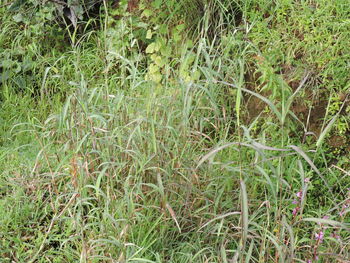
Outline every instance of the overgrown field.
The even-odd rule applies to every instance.
[[[54,2],[0,0],[0,262],[119,262],[224,263],[247,262],[350,262],[350,47],[350,2],[346,0],[329,1],[325,0],[152,0],[104,2],[93,16],[82,15],[76,22],[60,19]]]

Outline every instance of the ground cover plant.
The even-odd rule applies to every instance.
[[[350,262],[350,185],[349,70],[350,52],[348,46],[350,5],[348,1],[236,0],[153,0],[101,2],[90,16],[89,9],[78,8],[83,2],[67,2],[70,18],[58,7],[56,1],[16,1],[0,0],[0,13],[0,262],[221,262]]]

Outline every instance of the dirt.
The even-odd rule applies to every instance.
[[[250,123],[263,112],[267,104],[260,99],[255,96],[251,95],[247,93],[243,93],[244,106],[245,104],[246,106],[246,117],[245,115],[243,119],[245,119],[246,124]],[[254,72],[254,70],[250,71],[248,70],[244,77],[245,78],[246,88],[257,93],[262,93],[258,91],[258,89],[259,85],[256,83],[260,82],[258,81],[261,76],[262,75],[258,72]],[[262,57],[258,56],[254,57],[254,59],[258,62],[256,63],[261,63],[263,59]],[[267,96],[269,95],[268,94],[262,94],[260,95]],[[253,65],[250,67],[254,69],[254,66]]]
[[[325,93],[317,96],[314,93],[313,87],[319,84],[317,78],[311,76],[304,85],[304,96],[295,99],[291,106],[291,110],[305,126],[308,132],[314,133],[317,138],[321,132],[321,129],[323,124],[323,120],[326,114],[326,110],[328,103],[328,99]],[[246,107],[246,114],[245,119],[247,124],[251,123],[257,117],[263,112],[266,107],[266,103],[254,96],[246,93],[244,95],[244,99]],[[280,73],[284,80],[286,82],[293,93],[300,86],[301,79],[297,77],[296,69],[290,65],[282,65]],[[245,77],[246,83],[246,88],[260,94],[265,97],[269,97],[269,92],[264,92],[262,93],[258,91],[259,85],[257,85],[259,77],[257,73],[248,72]],[[301,131],[302,134],[305,131]]]
[[[128,12],[132,13],[134,11],[138,9],[139,4],[139,0],[129,0],[127,9],[128,11]]]
[[[256,97],[251,95],[247,96],[244,96],[245,103],[247,110],[247,114],[246,119],[249,124],[252,121],[261,114],[264,110],[266,106],[266,103],[265,103],[260,99]]]
[[[329,138],[328,143],[330,146],[334,148],[338,148],[342,147],[347,144],[347,141],[345,137],[343,136],[338,135],[334,135]]]

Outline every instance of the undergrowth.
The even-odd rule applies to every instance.
[[[120,1],[118,6],[103,4],[98,27],[88,27],[90,20],[66,29],[51,17],[52,9],[39,9],[35,20],[9,11],[10,2],[0,1],[0,64],[1,102],[0,121],[0,262],[282,262],[348,262],[350,255],[350,223],[349,134],[348,17],[350,7],[347,1],[223,1],[168,1]]]

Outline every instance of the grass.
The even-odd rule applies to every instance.
[[[276,1],[236,1],[234,8],[231,1],[143,1],[131,12],[126,12],[126,3],[122,2],[118,10],[110,8],[102,15],[100,27],[69,35],[57,25],[38,21],[16,22],[6,8],[7,1],[0,2],[1,23],[0,42],[1,73],[0,122],[0,255],[3,262],[291,262],[348,262],[350,249],[349,192],[348,59],[348,16],[350,8],[346,1]],[[235,17],[228,10],[235,10]]]

